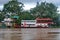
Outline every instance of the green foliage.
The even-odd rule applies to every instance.
[[[0,23],[4,18],[4,14],[1,10],[0,13]]]
[[[33,17],[28,11],[24,11],[22,15],[21,16],[23,20],[32,20],[33,18]]]
[[[9,3],[4,4],[3,12],[4,11],[6,13],[18,13],[22,11],[23,10],[22,6],[23,8],[23,3],[19,2],[16,0],[15,1],[13,0],[11,1],[7,2]]]
[[[42,3],[38,5],[38,3],[36,7],[30,10],[33,15],[37,15],[35,16],[42,18],[40,17],[44,18],[44,17],[48,18],[46,17],[51,18],[56,18],[57,14],[57,7],[53,4],[52,3],[40,2]]]

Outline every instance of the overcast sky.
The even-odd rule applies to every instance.
[[[45,2],[56,4],[54,5],[58,6],[58,10],[60,10],[60,0],[18,0],[18,1],[23,3],[25,7],[23,8],[26,10],[30,10],[28,9],[32,8],[36,6],[36,2],[40,2],[47,1]],[[3,8],[3,5],[11,0],[0,0],[0,10],[4,9]]]

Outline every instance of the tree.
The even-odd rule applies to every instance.
[[[22,12],[23,8],[23,3],[19,2],[16,0],[12,0],[7,3],[5,4],[4,5],[3,11],[6,13],[10,13],[15,14],[13,13],[17,14],[21,12]]]
[[[4,14],[1,10],[0,13],[0,22],[4,20]]]
[[[45,18],[52,18],[53,19],[57,17],[57,7],[53,4],[51,3],[41,2],[41,4],[38,3],[35,8],[34,8],[30,10],[33,15],[36,15],[36,17]]]

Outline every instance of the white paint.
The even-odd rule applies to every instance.
[[[22,28],[23,26],[30,27],[28,26],[34,27],[32,26],[36,27],[35,24],[36,24],[36,20],[22,20],[21,23]],[[25,24],[26,24],[26,25],[25,26]]]

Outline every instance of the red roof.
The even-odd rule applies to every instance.
[[[36,20],[53,20],[50,18],[36,18]]]

